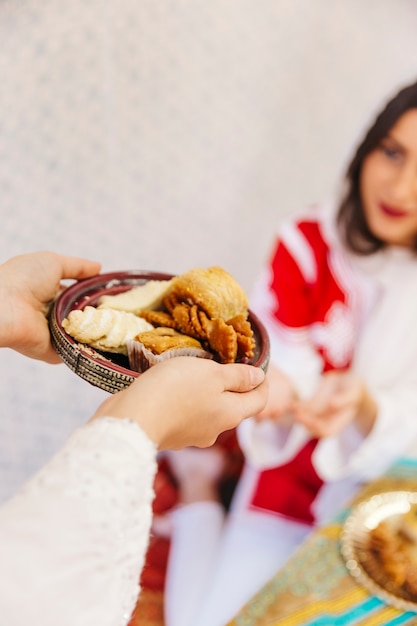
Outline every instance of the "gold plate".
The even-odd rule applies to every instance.
[[[394,491],[377,494],[357,505],[353,510],[345,522],[341,537],[341,552],[349,572],[355,580],[371,593],[399,610],[417,612],[417,601],[402,586],[396,585],[392,578],[385,572],[375,555],[369,547],[370,534],[382,522],[398,525],[404,515],[417,505],[417,492],[405,491]]]

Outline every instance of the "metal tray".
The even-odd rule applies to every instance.
[[[417,612],[417,597],[410,594],[401,586],[397,585],[384,569],[369,546],[370,534],[381,522],[388,521],[394,530],[400,525],[402,517],[409,512],[411,508],[417,506],[417,492],[405,491],[394,491],[377,494],[359,504],[355,507],[345,522],[341,536],[341,552],[348,570],[354,579],[372,594],[400,610]],[[415,565],[417,574],[417,561]]]

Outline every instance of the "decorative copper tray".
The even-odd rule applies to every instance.
[[[384,569],[371,548],[370,537],[382,521],[394,529],[401,525],[401,521],[411,508],[417,506],[417,492],[407,491],[394,491],[377,494],[356,506],[345,522],[341,537],[341,552],[348,570],[354,579],[371,593],[399,610],[417,612],[417,596],[407,592],[403,585],[395,582],[392,576]],[[411,560],[413,569],[415,564],[417,577],[417,562],[414,564],[414,555]]]
[[[62,322],[72,309],[83,309],[86,305],[95,306],[102,295],[114,295],[145,283],[149,280],[166,280],[172,278],[172,274],[148,271],[132,270],[100,274],[92,278],[79,281],[65,289],[54,302],[49,313],[49,323],[53,345],[63,361],[72,371],[91,384],[111,393],[114,393],[129,386],[140,374],[129,369],[127,357],[106,353],[102,353],[84,344],[79,343],[66,333],[62,326]],[[268,335],[265,328],[255,314],[249,310],[249,320],[253,329],[256,343],[255,354],[250,363],[265,370],[268,368],[270,347]]]

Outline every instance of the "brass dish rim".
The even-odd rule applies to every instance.
[[[417,491],[398,490],[378,493],[357,504],[346,519],[341,534],[341,553],[348,571],[353,578],[369,592],[393,607],[403,611],[417,612],[417,603],[406,599],[389,591],[371,577],[362,565],[360,553],[366,550],[365,542],[371,528],[376,526],[380,522],[392,515],[405,513],[413,504],[417,504]]]

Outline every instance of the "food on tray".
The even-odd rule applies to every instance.
[[[207,269],[195,268],[172,279],[170,293],[176,301],[198,306],[211,319],[220,318],[226,321],[238,315],[247,316],[248,300],[244,291],[232,276],[222,268],[215,266]]]
[[[401,529],[404,534],[409,538],[409,540],[417,544],[417,506],[411,506],[409,511],[405,514],[403,516],[401,524]]]
[[[152,330],[140,333],[134,341],[128,342],[128,353],[130,366],[134,371],[142,372],[162,360],[176,356],[192,356],[211,359],[213,358],[213,354],[205,350],[199,341],[191,337],[178,332],[174,328],[158,327]]]
[[[163,301],[165,311],[144,311],[140,314],[155,326],[167,326],[200,340],[204,347],[212,351],[220,362],[227,363],[253,358],[255,345],[252,328],[248,319],[248,301],[245,292],[230,274],[221,268],[216,266],[206,269],[196,268],[174,278]]]
[[[146,320],[131,313],[110,309],[99,309],[87,305],[83,310],[71,310],[67,318],[63,320],[62,325],[66,332],[79,342],[84,343],[99,350],[127,355],[127,342],[142,332],[154,328]]]
[[[149,280],[144,284],[133,288],[127,291],[114,295],[105,295],[100,298],[98,308],[110,308],[138,314],[144,309],[151,310],[157,309],[161,307],[163,298],[166,294],[172,280]]]
[[[215,359],[223,363],[247,361],[253,357],[255,346],[254,334],[248,318],[248,301],[245,292],[231,275],[220,267],[214,266],[206,269],[196,268],[166,281],[151,281],[116,295],[100,297],[97,308],[88,306],[82,311],[71,311],[63,325],[65,331],[79,341],[99,349],[128,354],[130,367],[136,369],[140,360],[140,371],[146,370],[144,355],[148,356],[148,366],[156,362],[152,355],[173,356],[172,351]],[[146,326],[135,330],[130,316]],[[129,320],[129,331],[118,329],[119,324],[126,324]],[[102,319],[109,323],[104,330]]]
[[[202,348],[201,343],[195,339],[186,335],[180,333],[171,328],[160,327],[137,334],[136,340],[144,345],[144,347],[156,354],[161,354],[167,350],[189,348]]]
[[[416,507],[411,506],[410,514],[392,516],[379,523],[369,534],[368,550],[370,558],[364,560],[363,565],[371,575],[379,568],[379,576],[382,574],[386,579],[386,589],[392,592],[396,592],[410,600],[417,601],[417,543],[409,534],[410,517],[416,518]]]

